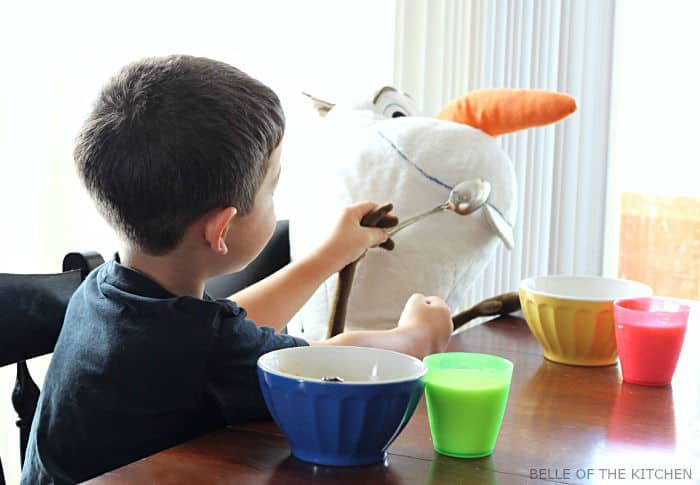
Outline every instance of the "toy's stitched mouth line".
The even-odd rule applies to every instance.
[[[381,137],[393,147],[402,159],[411,165],[428,180],[437,184],[451,191],[453,187],[440,180],[440,179],[431,175],[408,157],[392,140],[379,130],[377,130],[378,135]],[[487,205],[496,211],[507,224],[512,228],[512,225],[499,209],[489,202],[486,202]]]
[[[436,177],[431,175],[417,164],[408,158],[391,139],[378,130],[377,133],[386,141],[393,147],[403,160],[410,164],[417,170],[427,179],[451,191],[453,187],[447,184]]]

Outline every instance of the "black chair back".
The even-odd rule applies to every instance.
[[[13,406],[18,415],[17,425],[20,430],[20,457],[23,465],[31,424],[39,398],[39,388],[33,380],[26,364],[26,360],[52,352],[61,329],[68,301],[83,279],[90,271],[104,262],[103,258],[96,252],[70,253],[64,258],[63,266],[64,272],[55,274],[0,274],[0,367],[15,363],[17,367],[15,386],[12,393]],[[0,484],[4,484],[4,475],[0,461]]]
[[[0,274],[0,320],[2,324],[0,335],[0,367],[52,352],[61,328],[67,304],[71,296],[82,280],[80,270],[73,270],[62,273],[33,275],[13,274]]]

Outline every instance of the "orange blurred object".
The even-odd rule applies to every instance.
[[[619,277],[644,282],[653,288],[654,294],[658,295],[695,300],[700,299],[700,198],[680,196],[654,195],[628,192],[622,194],[618,271]]]

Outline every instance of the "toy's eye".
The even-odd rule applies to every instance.
[[[419,114],[416,104],[409,96],[390,87],[385,87],[375,96],[374,103],[374,111],[382,118],[394,118],[412,116],[418,116]]]

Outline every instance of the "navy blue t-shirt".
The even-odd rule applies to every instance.
[[[260,391],[256,371],[257,358],[271,350],[308,344],[304,340],[275,332],[270,328],[257,326],[246,318],[246,311],[230,301],[175,296],[141,273],[111,261],[93,271],[72,296],[44,384],[31,431],[22,478],[22,484],[73,483],[85,480],[223,426],[269,417]]]

